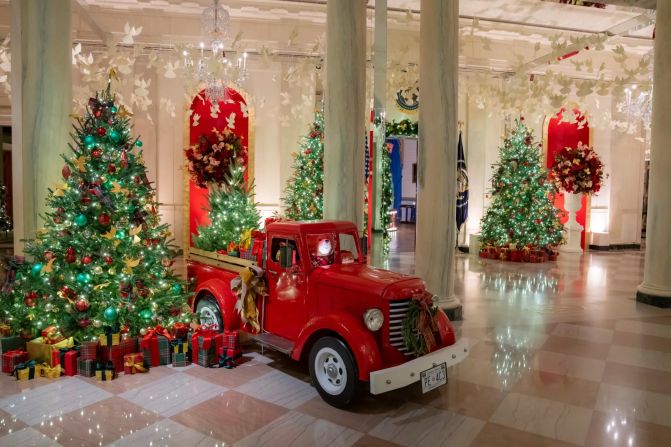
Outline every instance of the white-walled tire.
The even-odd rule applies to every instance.
[[[216,300],[212,295],[207,295],[200,299],[196,307],[196,313],[199,317],[201,325],[211,325],[213,330],[219,331],[223,331],[223,321],[220,309]]]
[[[359,387],[358,372],[354,358],[348,347],[340,340],[334,337],[327,336],[319,339],[312,347],[309,357],[309,368],[312,381],[323,400],[333,406],[340,408],[346,407],[356,398]]]

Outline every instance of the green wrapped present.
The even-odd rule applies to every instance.
[[[78,360],[78,374],[87,377],[91,377],[95,376],[96,368],[96,360],[87,359],[85,360],[80,357]]]
[[[178,353],[174,353],[173,351],[172,359],[172,363],[173,367],[183,367],[187,366],[191,363],[188,358],[188,356],[186,352]]]

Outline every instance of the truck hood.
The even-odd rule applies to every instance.
[[[349,290],[359,293],[370,294],[391,299],[415,296],[424,292],[425,288],[424,282],[420,278],[376,268],[363,264],[335,264],[330,266],[318,267],[312,272],[312,277],[320,283],[331,287]]]

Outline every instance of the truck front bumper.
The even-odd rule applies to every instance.
[[[420,380],[421,372],[445,362],[447,367],[457,364],[467,357],[469,349],[469,344],[468,340],[464,338],[460,338],[455,344],[430,353],[396,366],[376,371],[370,373],[369,378],[370,392],[375,395],[404,387]]]

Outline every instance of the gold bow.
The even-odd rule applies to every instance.
[[[263,279],[263,270],[256,266],[250,266],[240,272],[239,276],[231,281],[231,290],[235,293],[238,298],[235,308],[240,313],[242,322],[250,324],[256,333],[260,332],[260,327],[258,319],[258,309],[256,305],[257,296],[267,296],[267,291],[265,283]]]

